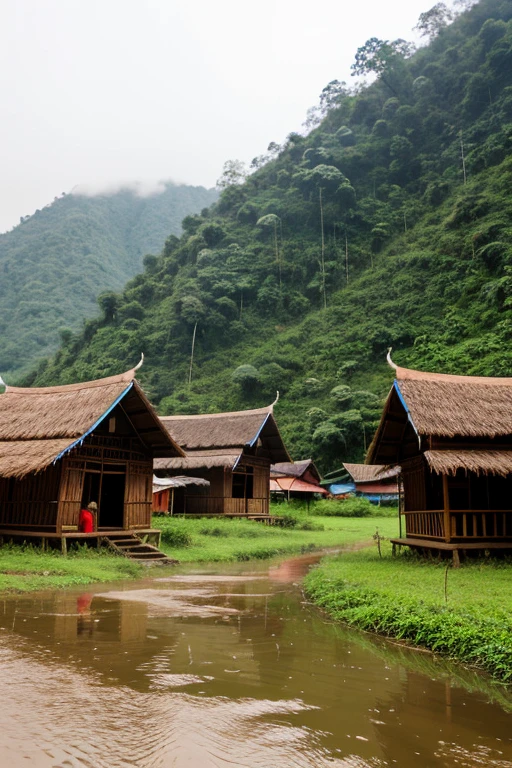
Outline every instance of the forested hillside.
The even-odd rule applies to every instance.
[[[166,184],[162,193],[142,198],[127,189],[113,194],[90,197],[74,194],[64,195],[33,215],[22,218],[20,224],[11,231],[0,236],[0,370],[8,373],[24,367],[58,347],[60,337],[69,338],[69,329],[77,330],[82,320],[98,313],[97,296],[105,290],[120,290],[127,280],[142,269],[144,256],[149,253],[159,253],[169,233],[180,234],[182,217],[210,205],[217,197],[217,192],[200,187]]]
[[[140,377],[162,414],[242,408],[269,403],[281,391],[276,413],[294,458],[312,455],[326,471],[344,460],[361,460],[393,375],[384,362],[387,347],[392,346],[397,363],[429,370],[475,374],[512,375],[512,198],[512,4],[507,0],[483,0],[448,25],[443,10],[423,16],[422,29],[432,42],[414,53],[404,41],[370,41],[357,52],[354,72],[377,72],[377,81],[355,93],[336,80],[323,91],[319,107],[309,112],[310,123],[322,119],[306,136],[292,132],[283,146],[269,145],[270,157],[254,158],[255,171],[245,181],[238,163],[226,164],[225,189],[216,205],[198,215],[185,217],[182,237],[170,236],[160,257],[146,260],[144,273],[132,279],[121,294],[102,297],[102,317],[87,322],[81,335],[67,339],[56,356],[25,381],[29,384],[49,384],[112,374],[135,363],[141,350],[147,355]]]

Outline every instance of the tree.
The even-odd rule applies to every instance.
[[[380,76],[382,80],[396,96],[398,95],[389,78],[389,74],[398,63],[411,56],[415,49],[414,44],[401,39],[393,41],[383,40],[373,37],[366,41],[365,45],[358,48],[354,62],[351,66],[352,76],[365,76],[373,74]]]
[[[244,163],[239,160],[227,160],[224,164],[222,174],[216,184],[217,188],[222,189],[243,184],[248,176],[247,171]]]
[[[454,18],[452,11],[448,8],[444,2],[438,2],[429,10],[421,14],[414,29],[418,31],[422,37],[428,37],[429,41],[433,40]]]
[[[97,302],[100,308],[104,312],[104,317],[107,322],[112,322],[115,318],[119,303],[119,297],[116,293],[108,291],[98,295]]]

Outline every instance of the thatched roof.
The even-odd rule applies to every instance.
[[[308,470],[312,475],[320,481],[321,477],[312,459],[305,459],[293,462],[281,462],[271,465],[270,470],[271,476],[276,477],[291,477],[302,478]]]
[[[431,469],[439,474],[455,475],[458,470],[487,475],[499,475],[506,476],[512,473],[512,451],[506,450],[501,451],[493,450],[433,450],[424,452],[425,457]]]
[[[400,466],[390,468],[385,465],[373,465],[363,464],[343,463],[344,467],[355,483],[364,483],[381,482],[386,479],[395,478],[400,472]]]
[[[253,449],[256,455],[265,457],[273,461],[290,461],[273,415],[273,405],[265,408],[235,412],[195,415],[181,415],[165,417],[161,419],[174,441],[186,451],[186,457],[155,461],[155,470],[172,470],[220,467],[234,467],[245,449]]]
[[[398,463],[401,455],[409,455],[420,450],[422,439],[430,438],[466,440],[477,439],[485,441],[512,436],[512,378],[478,377],[429,373],[398,367],[387,357],[394,369],[396,377],[386,402],[381,420],[367,457],[367,463]],[[409,447],[403,452],[407,442]]]
[[[397,367],[395,386],[405,402],[414,426],[419,434],[446,437],[482,437],[491,438],[512,434],[512,378],[475,377],[428,373]]]
[[[45,388],[20,388],[8,386],[4,394],[0,395],[0,476],[21,477],[29,473],[41,471],[78,445],[119,405],[145,445],[157,456],[179,456],[184,454],[170,437],[135,379],[135,368],[120,375],[89,382]]]

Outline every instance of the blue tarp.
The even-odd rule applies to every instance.
[[[344,494],[351,493],[355,492],[355,483],[345,483],[343,484],[338,483],[327,486],[327,488],[332,495],[339,495]]]

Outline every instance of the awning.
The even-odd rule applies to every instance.
[[[189,485],[206,486],[210,486],[210,482],[202,478],[183,476],[160,478],[156,476],[153,476],[153,493],[158,493],[168,489],[174,488],[185,487]]]
[[[311,483],[292,477],[283,477],[279,478],[275,478],[270,480],[270,490],[279,490],[287,492],[309,493],[328,494],[327,490],[318,485]],[[271,487],[275,483],[276,488]]]
[[[439,474],[455,475],[458,470],[477,474],[506,476],[512,473],[512,451],[484,450],[434,450],[425,452],[425,458],[431,470]]]

